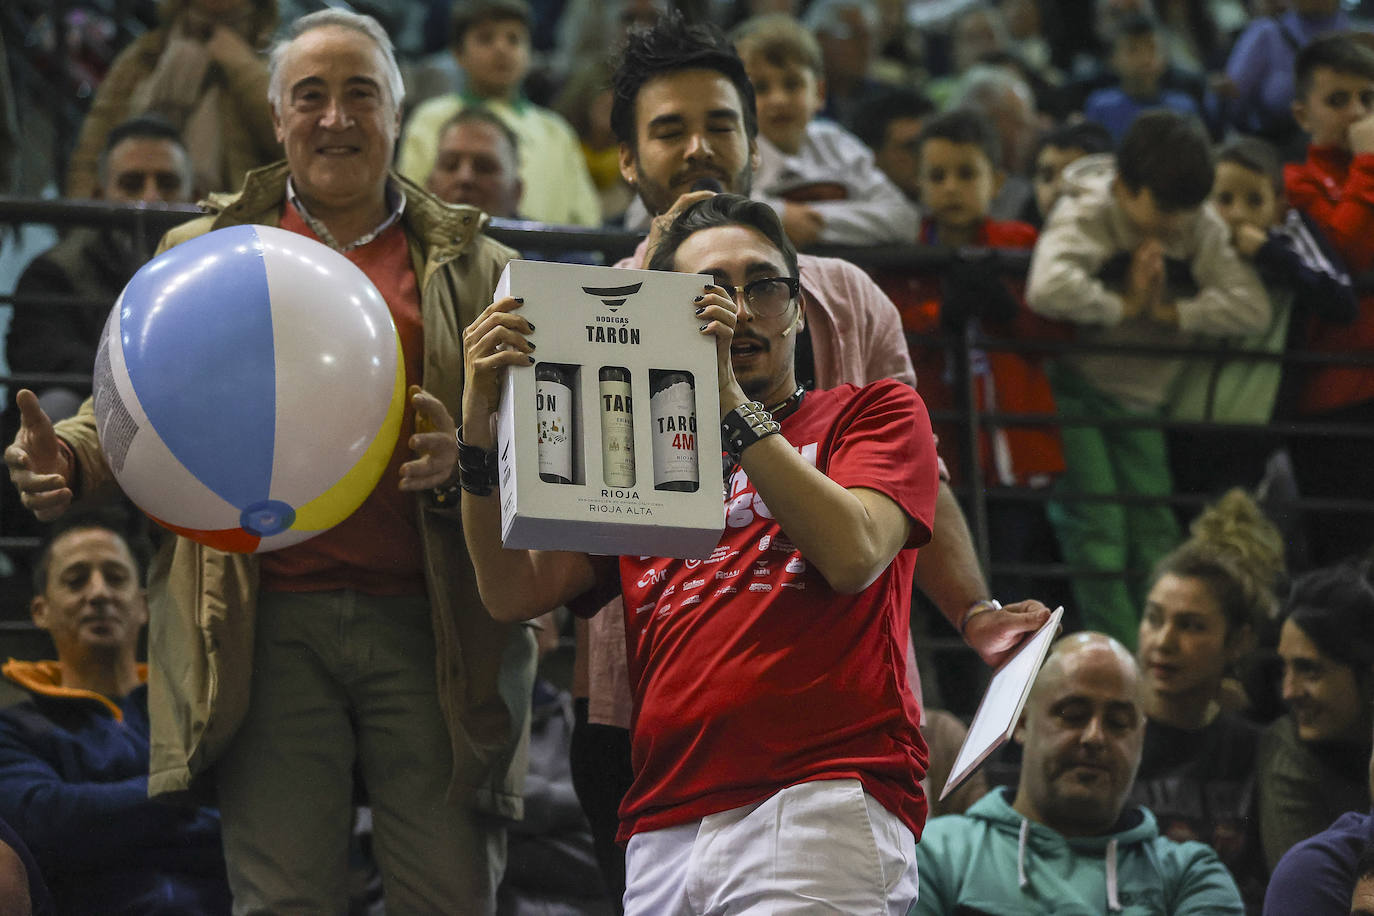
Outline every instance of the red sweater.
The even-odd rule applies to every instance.
[[[1306,162],[1285,166],[1285,183],[1289,203],[1311,218],[1343,260],[1353,278],[1374,269],[1374,154],[1353,155],[1339,148],[1311,146]],[[1308,371],[1301,396],[1300,412],[1309,414],[1374,400],[1374,367],[1315,367]],[[1332,324],[1315,315],[1308,319],[1306,348],[1314,351],[1374,353],[1374,296],[1366,294],[1359,298],[1359,312],[1353,324]]]

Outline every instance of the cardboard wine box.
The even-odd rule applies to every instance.
[[[710,555],[724,528],[720,454],[721,448],[715,338],[701,333],[694,303],[710,276],[516,260],[508,264],[496,290],[497,299],[509,295],[525,300],[519,312],[535,326],[536,364],[506,371],[497,420],[503,544],[509,548],[562,549],[597,554],[695,558]]]

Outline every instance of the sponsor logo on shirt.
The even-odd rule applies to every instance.
[[[705,584],[707,580],[701,579],[690,580],[682,584],[682,589],[685,591],[691,589],[699,588]]]
[[[793,553],[797,551],[796,545],[782,533],[773,537],[770,543],[770,548],[774,551],[788,553]]]
[[[770,569],[767,564],[755,566],[752,571],[752,574],[757,577],[764,576],[768,576],[770,573]]]
[[[636,608],[635,613],[638,615],[646,613],[655,607],[653,602],[643,604]]]
[[[771,583],[761,582],[755,582],[750,584],[748,590],[751,592],[771,592],[773,587]]]
[[[700,559],[687,559],[684,563],[685,568],[689,570],[697,568],[703,561]]]
[[[666,577],[666,569],[649,569],[636,583],[639,588],[645,588],[663,581]]]
[[[740,569],[733,569],[731,570],[720,570],[715,573],[715,578],[719,580],[722,579],[729,579],[740,575]]]
[[[806,568],[806,564],[802,558],[798,556],[794,556],[789,558],[785,565],[785,570],[790,573],[799,574],[805,572]]]
[[[700,603],[702,597],[700,593],[685,597],[679,604],[679,608],[681,608]]]
[[[719,588],[714,592],[712,597],[721,597],[737,593],[737,587],[730,585],[726,585]]]
[[[787,553],[794,553],[797,549],[795,544],[782,534],[775,535],[765,535],[758,541],[758,550],[762,553],[770,550]]]
[[[675,593],[677,585],[673,584],[664,589],[660,595],[660,599],[669,597]]]
[[[806,589],[806,582],[803,580],[788,580],[780,583],[781,587],[786,588],[792,588],[800,591]]]
[[[720,545],[705,560],[706,563],[718,563],[723,562],[738,554],[740,550],[732,548],[727,545]]]

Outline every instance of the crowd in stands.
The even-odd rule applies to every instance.
[[[887,804],[889,910],[920,881],[912,913],[1341,914],[1374,910],[1374,513],[1343,504],[1374,501],[1374,286],[1374,10],[1346,0],[696,0],[429,0],[425,3],[162,0],[131,44],[89,67],[94,93],[58,180],[63,197],[145,206],[201,201],[206,215],[164,238],[163,247],[221,226],[264,221],[323,241],[361,266],[393,309],[415,392],[384,488],[308,551],[228,558],[163,533],[146,563],[142,529],[85,511],[109,480],[84,385],[45,381],[19,396],[5,459],[22,502],[45,526],[27,617],[51,635],[56,658],[9,660],[0,704],[0,913],[224,913],[341,907],[533,915],[656,912],[676,878],[643,838],[627,881],[624,841],[680,827],[654,805],[697,810],[717,779],[753,777],[740,760],[679,786],[635,725],[646,699],[664,717],[619,591],[597,587],[531,628],[487,619],[457,509],[468,324],[521,319],[489,317],[494,280],[509,257],[605,263],[599,251],[512,251],[479,231],[488,217],[645,233],[622,267],[671,269],[713,218],[751,227],[790,278],[796,317],[762,352],[786,345],[797,391],[916,387],[939,448],[911,451],[925,478],[898,502],[912,533],[890,562],[916,590],[913,632],[958,633],[986,664],[1002,659],[1013,629],[1062,602],[1066,630],[1038,675],[1008,751],[949,798],[936,801],[974,706],[904,637],[882,666],[921,790],[864,794]],[[152,252],[119,227],[73,226],[21,271],[5,350],[14,375],[89,374],[110,304]],[[5,57],[18,51],[0,19],[0,193],[9,188],[22,145]],[[988,557],[977,558],[956,493],[985,492]],[[946,257],[863,268],[863,249],[897,247]],[[577,661],[565,683],[538,664],[562,635]],[[336,614],[359,624],[342,650],[330,642]],[[965,409],[1008,416],[967,431]],[[833,798],[804,799],[829,817]]]

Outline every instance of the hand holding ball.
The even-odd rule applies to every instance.
[[[301,542],[346,519],[376,486],[395,446],[405,407],[405,371],[398,337],[385,301],[361,270],[334,250],[294,232],[256,225],[224,228],[187,241],[154,258],[134,275],[110,313],[97,354],[94,378],[94,407],[102,450],[123,491],[156,522],[179,534],[220,550],[260,553]]]

